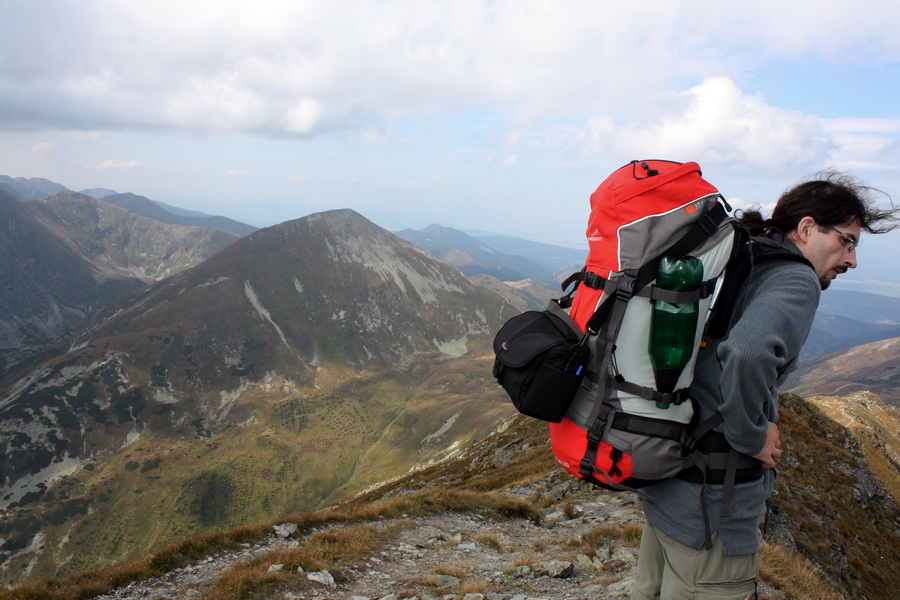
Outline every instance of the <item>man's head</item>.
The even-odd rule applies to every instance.
[[[880,192],[858,183],[850,176],[834,172],[827,172],[812,180],[800,184],[784,192],[778,201],[770,219],[763,220],[757,211],[746,212],[742,219],[755,235],[767,231],[777,231],[793,241],[814,266],[824,291],[837,275],[857,266],[856,251],[862,229],[871,233],[884,233],[895,228],[897,208],[881,209],[875,205],[872,197]]]
[[[787,237],[793,241],[814,267],[822,289],[828,289],[832,280],[849,269],[857,267],[856,249],[861,231],[859,221],[854,219],[837,227],[830,225],[822,225],[809,216],[805,216],[794,229],[788,232]]]

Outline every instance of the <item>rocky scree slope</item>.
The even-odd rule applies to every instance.
[[[505,600],[513,598],[626,598],[635,572],[641,517],[639,504],[634,494],[599,491],[562,473],[548,450],[545,424],[517,415],[460,457],[415,472],[341,503],[335,508],[343,510],[430,493],[447,496],[457,493],[514,496],[535,507],[535,514],[510,511],[505,518],[491,510],[447,511],[418,516],[412,504],[408,514],[375,517],[376,528],[394,531],[388,539],[353,559],[326,569],[303,569],[285,559],[291,554],[266,552],[282,545],[301,547],[324,529],[294,530],[290,522],[274,527],[264,543],[203,560],[190,567],[110,593],[106,598],[139,598],[141,593],[167,598],[212,597],[236,565],[256,551],[256,569],[279,575],[259,598],[393,599],[406,597]],[[872,438],[883,440],[882,452],[895,452],[895,439],[872,432],[880,427],[896,433],[897,417],[881,399],[871,394],[807,399],[782,394],[781,425],[785,451],[761,557],[761,597],[773,600],[787,598],[865,598],[872,600],[893,598],[898,581],[898,508],[886,481],[869,469]],[[791,561],[801,573],[783,575],[784,562]],[[827,415],[836,411],[843,415],[841,424]]]
[[[239,580],[245,594],[264,599],[333,599],[348,600],[409,598],[471,600],[504,600],[533,598],[610,599],[628,597],[635,572],[642,516],[636,496],[628,493],[608,493],[583,484],[560,470],[548,452],[545,425],[517,415],[460,457],[415,472],[343,502],[321,514],[373,507],[365,519],[348,522],[309,521],[300,516],[273,523],[256,542],[245,543],[151,578],[135,581],[98,596],[97,600],[152,598],[205,600],[220,597]],[[784,553],[779,537],[769,537],[762,547],[760,597],[769,600],[786,599],[891,598],[890,592],[844,587],[830,573],[830,568],[806,557],[802,542]],[[365,527],[377,532],[372,541],[351,555],[332,563],[310,562],[306,550],[325,538],[337,542],[351,527]],[[798,398],[789,398],[786,417],[798,439],[808,437],[797,424],[821,417],[816,407]],[[795,479],[794,466],[786,466],[783,487],[798,489],[791,501],[812,507],[818,490],[809,490]],[[806,587],[798,587],[778,573],[788,555],[806,579]],[[448,497],[466,498],[470,506],[457,505],[455,509],[427,510]],[[843,494],[841,483],[830,493]],[[786,524],[787,532],[800,524]]]

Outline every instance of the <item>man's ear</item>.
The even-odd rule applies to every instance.
[[[818,227],[816,222],[811,216],[805,216],[798,223],[795,232],[796,237],[795,242],[807,243],[814,229]]]

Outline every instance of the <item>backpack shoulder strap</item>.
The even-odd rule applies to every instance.
[[[812,268],[814,268],[811,262],[802,254],[792,250],[782,242],[768,237],[758,236],[750,237],[750,246],[753,263],[754,265],[773,260],[784,260],[804,264]]]
[[[735,223],[735,230],[736,239],[733,252],[726,267],[723,283],[717,294],[703,339],[721,339],[726,335],[732,323],[732,319],[738,296],[751,275],[754,268],[763,263],[777,260],[802,263],[814,269],[811,262],[802,254],[793,250],[779,240],[761,236],[751,236],[748,230],[742,225]]]

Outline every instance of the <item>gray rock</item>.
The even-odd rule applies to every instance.
[[[320,571],[307,573],[307,578],[312,581],[325,585],[329,587],[334,587],[336,584],[334,579],[332,575],[326,570]]]
[[[457,586],[462,582],[459,578],[448,575],[439,574],[434,576],[434,580],[438,587],[452,587]]]
[[[555,511],[547,515],[544,519],[544,526],[551,527],[564,520],[565,520],[565,516],[563,512],[559,511]]]
[[[275,532],[279,537],[286,538],[288,537],[297,531],[298,527],[296,523],[283,523],[285,524],[273,525]]]
[[[574,564],[567,561],[555,561],[545,561],[534,564],[533,569],[535,576],[541,577],[568,578],[574,573]]]

